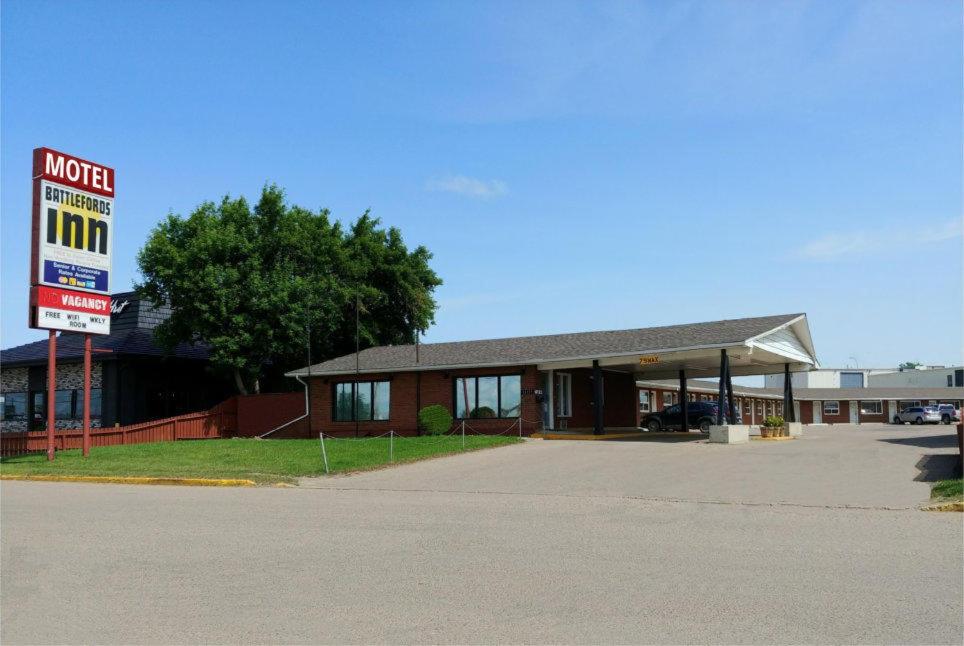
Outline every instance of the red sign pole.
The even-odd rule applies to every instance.
[[[47,454],[48,461],[53,461],[55,457],[55,430],[56,378],[56,332],[50,329],[48,340],[48,360],[47,383]]]
[[[84,409],[83,416],[83,438],[82,451],[84,457],[89,457],[91,443],[90,430],[90,413],[91,391],[91,334],[84,334],[84,381],[83,404]]]

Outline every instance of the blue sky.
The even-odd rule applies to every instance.
[[[136,279],[135,255],[153,225],[170,211],[185,214],[201,201],[239,194],[255,198],[264,182],[278,182],[294,204],[330,208],[337,218],[350,221],[366,209],[402,231],[410,245],[425,244],[435,253],[434,267],[445,281],[431,341],[634,327],[800,311],[807,313],[823,365],[892,366],[903,359],[951,365],[962,363],[961,7],[959,1],[935,2],[366,3],[278,2],[9,2],[2,11],[2,223],[3,347],[44,337],[26,326],[31,149],[44,145],[116,167],[115,291]]]

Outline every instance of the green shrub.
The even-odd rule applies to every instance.
[[[764,421],[763,425],[769,428],[776,428],[784,426],[784,418],[781,416],[767,416]]]
[[[497,417],[496,416],[495,412],[491,407],[484,406],[478,407],[472,410],[470,415],[472,418],[483,419],[489,419]]]
[[[441,435],[448,431],[452,426],[453,420],[452,416],[445,407],[436,404],[424,407],[418,412],[418,425],[421,433],[427,435]]]

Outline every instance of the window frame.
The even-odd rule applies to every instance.
[[[645,389],[638,389],[638,395],[639,399],[638,404],[640,413],[648,413],[652,412],[652,392]],[[645,398],[645,401],[642,399]]]
[[[840,416],[840,409],[839,400],[826,400],[822,402],[823,406],[823,416]],[[834,409],[832,412],[828,409],[828,405],[832,404]]]
[[[342,381],[332,383],[331,388],[332,399],[331,414],[331,421],[345,423],[357,422],[361,423],[378,422],[387,422],[391,420],[391,379],[379,379],[378,380],[356,381]],[[388,383],[388,416],[384,418],[375,418],[376,406],[375,400],[376,384]],[[338,403],[338,387],[350,384],[351,402],[350,410],[351,414],[349,419],[339,418]],[[358,419],[358,393],[360,385],[368,385],[368,398],[369,417],[365,419]]]
[[[882,400],[860,400],[858,403],[860,415],[872,415],[874,416],[883,415],[883,404]],[[865,404],[875,404],[876,411],[870,411],[866,409]]]
[[[522,394],[523,388],[522,379],[523,373],[502,373],[500,374],[464,375],[453,375],[452,380],[453,408],[453,418],[457,420],[503,419],[519,419],[522,413],[523,399]],[[479,406],[479,389],[478,381],[485,378],[496,378],[496,401],[495,416],[490,418],[471,417],[471,412],[469,408],[469,402],[466,402],[466,412],[469,417],[459,417],[458,400],[462,390],[459,386],[459,380],[471,381],[469,386],[471,394],[471,382],[474,382],[474,395],[473,400],[477,410]],[[517,377],[519,381],[519,411],[517,415],[502,417],[502,377]],[[557,417],[565,417],[558,414]],[[566,373],[556,373],[561,375]]]

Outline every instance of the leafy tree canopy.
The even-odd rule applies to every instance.
[[[909,370],[914,369],[923,364],[919,362],[910,361],[904,362],[899,364],[899,369],[904,370]]]
[[[355,351],[355,304],[360,302],[359,333],[361,346],[411,343],[417,331],[426,330],[433,322],[437,305],[432,293],[442,282],[428,264],[433,255],[422,245],[410,252],[396,227],[385,229],[367,211],[347,229],[332,221],[326,208],[316,212],[287,204],[282,190],[273,185],[265,187],[253,210],[244,198],[202,203],[186,218],[171,214],[155,228],[136,258],[144,280],[136,286],[140,294],[157,305],[169,303],[174,313],[154,331],[159,342],[169,349],[182,342],[200,342],[209,345],[212,365],[232,374],[240,392],[257,391],[261,377],[305,364],[309,337],[313,362]]]

